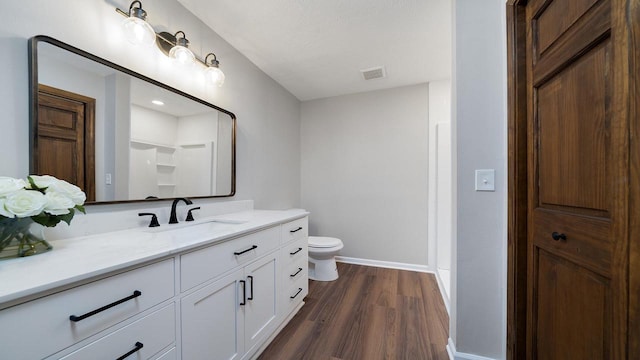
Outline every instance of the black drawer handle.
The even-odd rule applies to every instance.
[[[142,295],[141,291],[135,290],[132,295],[129,296],[104,306],[100,308],[79,316],[73,315],[69,316],[69,319],[74,322],[77,322],[106,310],[130,300]]]
[[[294,255],[300,252],[302,249],[300,246],[296,251],[292,252],[290,252],[290,255]]]
[[[299,274],[303,269],[302,268],[298,268],[298,269],[295,273],[290,275],[291,278],[292,276],[292,278]]]
[[[302,227],[298,227],[298,228],[294,230],[290,230],[290,233],[294,233],[299,231],[303,229]]]
[[[567,236],[564,234],[563,233],[553,232],[552,235],[553,240],[557,241],[562,240],[567,240]]]
[[[297,292],[292,296],[290,296],[290,299],[294,299],[295,298],[301,293],[303,289],[301,288],[299,288]]]
[[[253,245],[253,246],[243,251],[239,252],[234,252],[234,255],[240,255],[255,249],[259,246],[256,245]]]
[[[136,342],[135,344],[135,348],[131,350],[125,354],[117,358],[116,360],[122,360],[133,354],[143,348],[143,344],[140,342]]]
[[[243,280],[238,281],[243,284],[243,300],[239,305],[243,306],[246,305],[246,282]]]
[[[247,277],[250,281],[250,294],[247,300],[254,300],[253,281],[254,283],[253,278],[254,280],[253,276],[247,276]]]

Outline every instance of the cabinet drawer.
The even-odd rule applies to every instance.
[[[286,289],[293,287],[301,278],[308,278],[308,263],[307,259],[301,259],[298,261],[290,264],[284,267],[284,271],[282,273],[282,280],[283,288]]]
[[[305,238],[301,238],[296,241],[289,244],[285,245],[281,248],[281,257],[283,265],[286,266],[292,263],[297,262],[303,259],[308,260],[308,240],[305,236]]]
[[[245,264],[262,256],[277,248],[279,243],[280,227],[274,227],[269,229],[224,242],[199,250],[188,253],[181,256],[181,291],[185,291],[195,286],[235,268],[237,266]]]
[[[62,358],[65,360],[81,360],[85,359],[100,360],[100,359],[111,360],[118,358],[130,352],[130,359],[149,359],[163,349],[175,342],[175,308],[173,303],[106,336],[99,339]],[[138,351],[132,352],[138,348],[139,347]]]
[[[0,311],[0,346],[3,358],[12,359],[28,359],[42,358],[56,352],[99,332],[163,301],[174,296],[174,259],[169,259],[164,261],[116,275]],[[70,320],[71,315],[84,315],[118,301],[132,296],[136,290],[140,292],[138,296],[75,322]],[[25,339],[36,339],[30,342],[25,347]]]
[[[284,292],[284,298],[282,299],[283,309],[283,314],[286,315],[290,313],[296,306],[302,302],[304,298],[308,293],[308,280],[307,276],[302,276],[304,277],[298,279],[288,290]]]
[[[303,218],[299,219],[286,223],[281,226],[282,232],[282,244],[299,239],[308,237],[308,217]]]

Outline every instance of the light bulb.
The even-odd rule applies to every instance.
[[[154,44],[156,39],[156,34],[154,30],[149,23],[142,19],[135,16],[130,16],[123,21],[123,26],[125,29],[125,36],[129,42],[135,45],[139,45],[150,46]]]
[[[212,84],[216,85],[220,88],[223,84],[225,79],[225,75],[224,74],[218,67],[210,66],[205,70],[205,76],[207,81]]]
[[[189,64],[195,62],[195,57],[193,53],[186,47],[180,45],[176,45],[170,50],[169,55],[171,58],[182,64]]]

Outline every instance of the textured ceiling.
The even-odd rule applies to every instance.
[[[261,69],[301,100],[306,100],[408,85],[449,78],[451,65],[451,0],[222,0],[177,0]],[[365,81],[359,70],[379,66],[386,67],[386,78]]]

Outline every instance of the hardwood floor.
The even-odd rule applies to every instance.
[[[263,360],[348,360],[405,359],[410,360],[449,359],[446,351],[449,319],[434,275],[422,273],[338,263],[339,279],[333,282],[322,282],[310,281],[306,303],[299,312],[274,340],[258,359]]]

